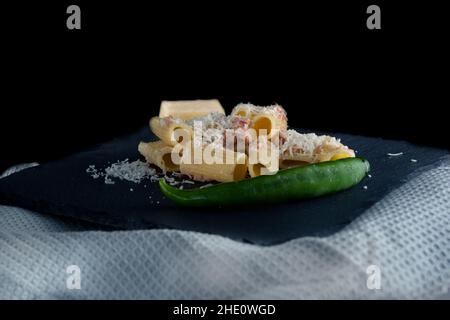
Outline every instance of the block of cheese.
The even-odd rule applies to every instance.
[[[200,117],[204,116],[212,112],[217,112],[225,114],[224,110],[220,103],[217,99],[212,99],[210,100],[191,100],[169,101],[162,101],[161,103],[159,117],[161,118],[170,116],[184,120],[189,120],[193,118]]]

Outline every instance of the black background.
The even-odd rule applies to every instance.
[[[2,56],[1,87],[1,147],[0,170],[19,162],[37,161],[42,162],[68,155],[76,151],[133,131],[146,124],[151,115],[157,114],[161,99],[218,98],[228,110],[241,101],[264,105],[276,102],[287,108],[290,125],[304,128],[353,133],[399,139],[441,147],[448,147],[447,136],[448,82],[447,61],[448,55],[444,8],[433,2],[335,1],[310,1],[294,3],[290,1],[188,1],[141,2],[119,1],[32,1],[1,5]],[[381,7],[382,30],[366,29],[366,7],[376,3]],[[81,8],[82,30],[66,29],[66,7],[77,3]]]

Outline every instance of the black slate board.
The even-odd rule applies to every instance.
[[[109,163],[128,158],[132,161],[140,158],[137,149],[138,141],[156,140],[146,127],[137,133],[77,154],[62,160],[52,162],[20,172],[0,180],[0,203],[23,207],[40,212],[70,217],[121,229],[168,228],[198,231],[226,236],[237,240],[265,245],[278,243],[302,236],[317,235],[328,235],[342,228],[383,197],[392,189],[400,185],[420,172],[437,165],[450,155],[447,150],[416,146],[405,142],[342,134],[336,134],[344,143],[359,151],[357,155],[368,159],[371,164],[371,178],[366,177],[360,184],[348,190],[335,194],[319,198],[267,206],[225,209],[186,209],[177,207],[169,200],[163,197],[156,183],[147,182],[139,184],[117,180],[114,185],[106,185],[102,179],[93,179],[86,171],[88,166],[94,164],[98,168],[105,168]],[[403,156],[389,157],[386,153],[404,152]],[[413,157],[418,162],[410,162]],[[367,185],[367,191],[362,187]]]

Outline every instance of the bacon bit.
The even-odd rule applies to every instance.
[[[230,123],[231,121],[231,128],[234,129],[248,129],[250,125],[251,121],[249,118],[245,118],[237,116],[233,117],[232,116]]]
[[[280,120],[287,120],[287,113],[283,107],[277,104],[275,106],[275,111],[277,115]]]
[[[167,116],[169,117],[160,118],[159,121],[160,125],[163,126],[168,126],[175,122],[175,119],[171,116]]]
[[[284,131],[280,131],[279,136],[279,144],[282,145],[287,141],[287,136],[286,131],[282,130]]]

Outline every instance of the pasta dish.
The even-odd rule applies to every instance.
[[[150,119],[150,129],[159,140],[139,143],[138,149],[148,163],[157,166],[164,172],[178,172],[198,181],[210,181],[225,182],[238,181],[263,175],[273,175],[282,170],[317,163],[355,157],[355,152],[335,138],[327,135],[317,135],[313,133],[301,133],[288,127],[288,117],[283,107],[277,104],[264,107],[241,103],[234,107],[229,115],[225,114],[224,110],[218,100],[196,100],[192,101],[162,101],[159,115]]]

